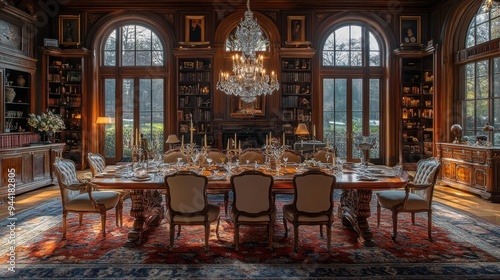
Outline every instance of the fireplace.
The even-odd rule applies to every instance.
[[[237,128],[239,129],[233,128],[223,129],[222,132],[223,148],[225,149],[229,140],[234,140],[235,133],[236,135],[238,143],[237,144],[241,141],[241,149],[254,148],[262,148],[265,144],[266,136],[273,130],[270,128],[253,128],[245,127],[243,128]]]

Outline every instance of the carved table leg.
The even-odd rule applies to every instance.
[[[128,239],[125,246],[129,247],[133,247],[140,243],[144,232],[151,228],[159,225],[164,216],[165,211],[162,205],[162,196],[158,190],[131,190],[131,196],[132,203],[130,215],[135,218],[132,229],[128,235]]]
[[[352,226],[355,231],[359,234],[359,240],[364,243],[365,246],[374,246],[373,240],[373,234],[369,226],[367,219],[371,216],[370,205],[372,194],[372,190],[368,189],[352,190],[347,189],[342,192],[338,214],[341,219],[344,226]]]

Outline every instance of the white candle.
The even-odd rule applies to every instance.
[[[204,138],[204,146],[207,147],[207,136],[205,133]]]
[[[285,143],[285,133],[283,133],[282,136],[282,144],[284,147]]]
[[[228,139],[227,142],[227,146],[226,150],[229,151],[230,147],[230,139]]]
[[[192,144],[194,139],[193,138],[194,128],[192,118],[192,114],[190,114],[190,143]]]
[[[239,142],[239,148],[238,148],[241,152],[241,139]]]
[[[326,147],[329,148],[329,139],[327,139],[326,142]]]
[[[237,147],[237,135],[235,132],[234,137],[234,147],[232,148],[236,149]]]
[[[182,135],[181,140],[181,147],[184,147],[184,135]]]
[[[313,137],[316,138],[316,128],[314,124],[313,125]]]
[[[266,135],[266,138],[265,143],[267,149],[268,143],[268,135]]]

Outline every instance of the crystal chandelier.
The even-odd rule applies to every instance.
[[[497,10],[499,6],[499,3],[498,5],[497,0],[485,0],[482,6],[482,9],[484,13],[492,11],[493,12]]]
[[[241,55],[236,54],[232,56],[233,64],[232,74],[221,72],[216,88],[224,92],[229,95],[233,95],[241,97],[242,101],[249,103],[255,101],[257,96],[272,94],[272,92],[279,89],[279,83],[273,70],[271,76],[267,75],[263,63],[263,56],[256,56],[256,50],[258,45],[263,39],[262,31],[255,18],[253,18],[253,14],[250,10],[249,0],[247,0],[247,10],[244,15],[244,17],[237,28],[235,35],[237,49],[241,50]]]

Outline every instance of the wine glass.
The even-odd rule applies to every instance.
[[[205,159],[207,160],[209,168],[211,168],[211,165],[213,160],[214,159],[210,158]]]
[[[246,162],[247,167],[248,166],[250,162],[251,161],[247,159]]]
[[[182,158],[177,158],[177,163],[176,164],[178,169],[180,170],[180,169],[182,165]]]
[[[287,165],[288,157],[283,157],[284,165],[284,169],[286,172]]]

